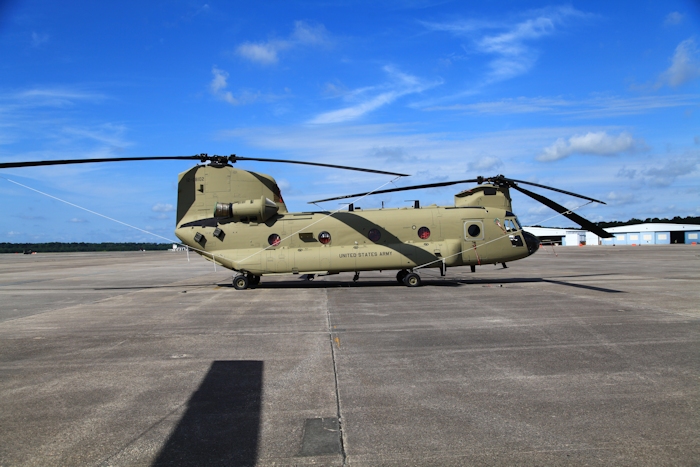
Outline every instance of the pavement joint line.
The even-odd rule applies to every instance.
[[[328,289],[323,289],[324,291],[325,304],[329,339],[333,368],[334,380],[334,384],[339,433],[342,462],[342,466],[347,465],[347,456],[345,448],[345,434],[343,426],[343,421],[342,417],[339,392],[338,375],[337,365],[335,353],[335,342],[333,335],[331,320],[330,307],[328,301]]]
[[[185,406],[186,403],[182,403],[162,417],[153,423],[148,427],[121,447],[111,454],[98,464],[100,466],[108,466],[113,465],[108,462],[113,459],[122,453],[139,440],[150,431],[152,430]]]

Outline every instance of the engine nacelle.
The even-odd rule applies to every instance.
[[[262,222],[266,221],[278,213],[279,207],[276,203],[262,195],[261,199],[248,200],[237,203],[216,203],[214,211],[214,217],[223,218],[230,218],[234,221],[255,222]]]

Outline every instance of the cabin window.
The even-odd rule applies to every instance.
[[[473,224],[468,227],[467,231],[470,237],[477,237],[480,235],[481,231],[480,227],[477,224]]]
[[[420,239],[427,240],[430,236],[430,232],[429,228],[425,227],[421,227],[418,231],[417,233]]]
[[[268,237],[268,241],[269,245],[273,246],[277,246],[281,243],[281,239],[279,235],[273,233]]]
[[[331,237],[330,233],[324,231],[320,233],[319,232],[318,239],[320,243],[325,245],[330,243],[331,239]]]
[[[379,230],[375,229],[370,229],[368,233],[368,237],[371,241],[375,242],[379,241],[381,237],[381,233]]]

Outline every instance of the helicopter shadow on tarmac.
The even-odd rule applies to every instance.
[[[151,466],[156,467],[177,465],[184,466],[221,465],[251,466],[256,464],[258,453],[258,442],[260,427],[264,361],[214,361],[200,385],[187,402],[187,409],[170,436],[162,447]]]
[[[423,278],[422,287],[460,287],[470,285],[491,286],[536,283],[545,283],[576,288],[605,293],[625,293],[624,291],[552,279],[527,277],[529,278],[499,278],[477,279],[452,278],[438,279]],[[298,279],[273,282],[263,282],[249,288],[254,289],[310,289],[333,288],[362,288],[385,287],[407,287],[403,284],[389,280],[367,280],[354,282],[348,281],[311,281]],[[233,287],[231,283],[218,283],[219,287]]]

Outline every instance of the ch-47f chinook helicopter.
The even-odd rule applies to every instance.
[[[507,263],[533,255],[539,248],[539,238],[523,230],[512,210],[510,192],[511,187],[548,206],[586,229],[606,238],[612,236],[601,228],[550,199],[522,188],[518,184],[528,184],[604,204],[598,200],[548,186],[498,176],[403,187],[318,200],[311,203],[361,197],[368,195],[477,182],[477,187],[456,193],[454,206],[420,206],[417,201],[412,208],[357,210],[350,204],[347,211],[288,212],[277,184],[271,176],[235,168],[232,164],[238,161],[278,162],[335,168],[399,176],[403,174],[336,165],[297,161],[199,154],[195,156],[169,156],[41,161],[6,163],[0,164],[0,168],[9,168],[82,163],[148,160],[198,160],[201,164],[179,174],[176,225],[175,233],[182,243],[209,260],[234,271],[233,287],[240,290],[258,284],[263,275],[303,274],[310,278],[317,274],[355,273],[354,280],[358,280],[361,271],[380,270],[398,270],[396,280],[410,287],[421,286],[421,278],[417,272],[421,267],[437,268],[444,277],[447,267],[470,266],[473,273],[477,265]]]

